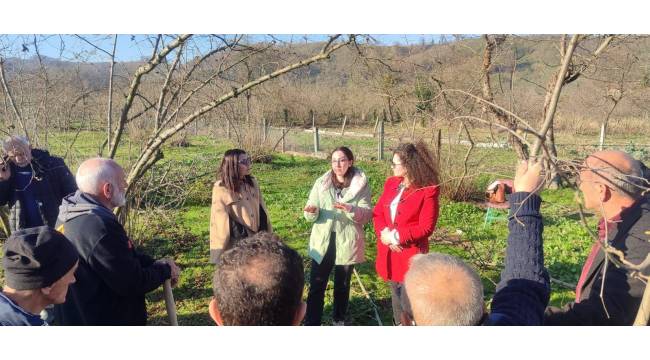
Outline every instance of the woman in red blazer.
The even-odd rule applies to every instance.
[[[402,309],[400,299],[404,276],[408,269],[410,258],[419,253],[427,253],[429,244],[428,239],[434,230],[437,221],[439,208],[438,198],[439,194],[437,163],[423,142],[416,144],[407,143],[399,145],[393,154],[392,165],[394,176],[387,179],[382,194],[373,210],[374,226],[377,237],[377,248],[376,269],[379,275],[391,284],[393,314],[395,325],[400,323]]]

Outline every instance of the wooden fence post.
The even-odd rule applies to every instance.
[[[318,127],[314,127],[313,129],[314,137],[314,152],[316,155],[319,151],[319,131]]]
[[[382,118],[379,122],[379,133],[378,150],[377,159],[380,160],[384,160],[384,118]]]
[[[377,129],[379,121],[379,117],[377,116],[375,116],[375,121],[373,129],[373,137],[376,137],[377,133]]]
[[[268,127],[267,120],[266,118],[262,118],[262,133],[263,143],[266,143],[268,134]]]
[[[347,122],[347,115],[346,115],[343,120],[341,132],[341,136],[344,136],[346,126]]]
[[[281,150],[283,154],[286,150],[286,142],[285,138],[288,131],[286,128],[283,128],[282,131],[281,149]]]
[[[437,130],[436,141],[436,151],[437,163],[440,164],[441,152],[441,129],[439,129]]]

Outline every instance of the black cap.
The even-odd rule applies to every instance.
[[[16,290],[27,290],[44,288],[50,286],[65,275],[78,261],[78,254],[74,246],[65,236],[53,229],[46,226],[17,230],[7,239],[4,248],[3,263],[6,285]]]

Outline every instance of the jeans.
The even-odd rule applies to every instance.
[[[336,322],[345,321],[349,301],[350,283],[354,265],[335,265],[336,251],[336,242],[335,233],[332,233],[326,253],[320,265],[315,260],[311,259],[310,283],[310,287],[307,300],[307,310],[305,318],[305,326],[320,326],[324,304],[324,297],[328,282],[329,276],[334,267],[334,287],[333,320]]]

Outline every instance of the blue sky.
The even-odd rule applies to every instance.
[[[110,58],[106,52],[112,52],[113,40],[113,35],[13,35],[0,35],[0,56],[29,58],[36,55],[34,40],[36,36],[38,50],[41,55],[69,61],[105,61]],[[150,56],[152,47],[150,39],[144,35],[135,35],[119,34],[117,40],[116,55],[117,61],[127,61],[136,60]],[[441,36],[432,34],[379,34],[381,35],[370,35],[381,45],[406,44],[418,44],[423,40],[427,43],[439,40]],[[323,41],[328,35],[283,34],[285,35],[249,35],[249,41],[261,41],[275,39],[279,41],[298,43],[309,41]],[[90,41],[102,51],[87,43],[84,39]],[[209,46],[206,41],[203,45],[199,42],[196,46]],[[230,38],[234,35],[223,35]]]

